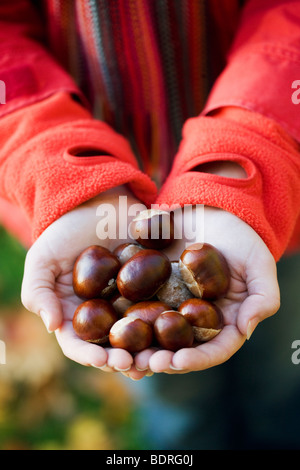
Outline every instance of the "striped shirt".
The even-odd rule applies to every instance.
[[[44,0],[49,46],[52,53],[73,77],[92,105],[94,116],[105,121],[129,140],[142,169],[150,175],[159,186],[169,172],[181,138],[182,126],[186,119],[199,114],[203,107],[212,85],[225,64],[225,56],[234,35],[241,2],[236,0]]]

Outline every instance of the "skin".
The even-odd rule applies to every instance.
[[[136,366],[142,369],[148,366],[153,372],[182,373],[203,370],[220,364],[226,361],[241,348],[247,338],[249,339],[256,326],[263,320],[277,312],[280,304],[280,297],[276,271],[276,264],[267,247],[261,239],[249,226],[233,215],[221,210],[213,208],[205,208],[204,223],[204,237],[206,242],[210,243],[220,250],[230,263],[231,277],[230,288],[225,298],[215,303],[223,310],[225,325],[221,333],[212,340],[195,348],[182,349],[174,353],[167,351],[144,351],[135,358]],[[180,240],[167,253],[172,259],[179,257],[184,248],[184,242]]]
[[[82,341],[76,337],[72,327],[72,317],[77,306],[81,301],[74,295],[72,287],[72,270],[76,258],[82,250],[93,244],[100,244],[112,250],[119,244],[129,240],[99,240],[96,233],[97,221],[96,210],[100,203],[111,203],[118,209],[118,195],[127,195],[129,204],[139,203],[124,186],[107,192],[69,212],[49,226],[29,250],[26,257],[21,297],[24,306],[29,310],[41,316],[49,332],[55,332],[58,343],[66,357],[85,366],[93,366],[108,372],[120,371],[132,379],[137,380],[154,373],[174,373],[179,374],[203,370],[223,363],[239,350],[260,322],[278,311],[280,304],[280,295],[274,258],[263,241],[252,228],[235,216],[220,209],[204,207],[204,241],[197,238],[191,242],[205,242],[210,243],[220,250],[229,261],[231,272],[230,288],[225,298],[217,302],[224,312],[225,326],[221,333],[209,342],[193,348],[182,349],[174,353],[164,350],[147,349],[133,357],[126,351],[121,349],[105,348]],[[241,178],[245,176],[244,171],[237,166],[223,164],[202,169],[220,175]],[[164,251],[173,259],[178,259],[187,244],[185,239],[175,241],[171,248]]]

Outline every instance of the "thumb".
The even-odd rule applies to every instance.
[[[241,333],[247,336],[247,339],[249,339],[254,330],[259,323],[268,317],[276,313],[280,307],[280,292],[277,277],[276,263],[271,255],[266,257],[261,257],[259,262],[257,262],[257,257],[254,266],[248,265],[247,272],[246,282],[248,290],[248,296],[241,305],[237,321],[237,325]]]
[[[56,278],[55,266],[50,267],[49,262],[36,255],[34,248],[33,251],[28,251],[25,262],[21,293],[21,299],[25,308],[34,313],[40,316],[49,332],[53,332],[61,325],[63,318],[62,305],[54,290]]]

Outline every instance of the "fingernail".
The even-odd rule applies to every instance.
[[[258,321],[254,319],[252,320],[250,320],[248,324],[247,331],[247,340],[249,340],[258,324]]]
[[[169,368],[176,371],[180,371],[184,369],[182,368],[178,368],[174,367],[171,363],[169,366]]]
[[[136,365],[136,370],[141,372],[145,372],[143,371],[148,370],[148,367],[141,369],[143,368],[138,368]]]
[[[41,312],[40,310],[40,316],[48,332],[48,333],[52,333],[52,332],[49,327],[50,327],[50,317],[49,313],[46,312],[42,310]]]
[[[97,366],[93,364],[91,364],[92,367],[102,370],[106,368],[107,366],[107,364],[105,364],[102,366]]]
[[[147,377],[150,377],[154,375],[154,372],[150,372],[150,371],[144,375]]]
[[[123,369],[116,367],[114,367],[115,370],[121,372],[125,372],[130,370],[131,369],[131,365],[130,367]]]

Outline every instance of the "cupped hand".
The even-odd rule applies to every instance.
[[[70,359],[83,365],[97,367],[107,371],[128,371],[139,378],[145,375],[147,371],[142,372],[136,371],[131,354],[124,350],[103,347],[80,340],[73,330],[72,321],[75,310],[82,301],[74,293],[72,285],[72,271],[77,256],[87,247],[95,244],[100,245],[112,250],[120,243],[126,242],[126,230],[122,230],[125,238],[119,239],[119,196],[126,196],[128,207],[132,207],[133,204],[140,204],[124,186],[104,193],[62,216],[47,228],[28,251],[25,263],[21,297],[24,306],[30,311],[39,315],[43,320],[49,332],[55,332],[57,340],[64,354]],[[111,223],[110,227],[113,232],[109,238],[99,239],[99,232],[97,228],[100,220],[97,210],[101,204],[110,204],[105,208],[112,209],[111,215],[107,214],[106,221]]]
[[[241,348],[246,339],[250,337],[257,325],[266,318],[276,313],[280,305],[280,297],[275,260],[265,244],[252,228],[234,215],[216,208],[204,207],[203,226],[193,240],[188,240],[184,237],[175,241],[171,248],[165,251],[171,259],[179,259],[180,255],[189,243],[204,242],[212,244],[221,251],[229,263],[231,275],[230,287],[226,297],[216,302],[223,311],[225,323],[223,330],[212,340],[195,347],[182,349],[174,353],[170,351],[149,349],[138,354],[135,359],[136,367],[143,369],[148,368],[154,372],[181,373],[203,370],[220,364],[226,361]],[[191,218],[196,216],[194,211],[190,211],[190,220],[185,218],[185,223],[191,223]],[[184,226],[182,232],[184,236]]]
[[[73,293],[72,280],[72,270],[77,256],[87,247],[94,244],[99,244],[112,250],[118,244],[128,240],[112,237],[100,240],[97,231],[98,218],[97,209],[100,204],[110,204],[117,210],[113,215],[118,221],[119,195],[127,195],[128,207],[139,203],[128,190],[122,187],[117,190],[109,191],[69,212],[48,227],[30,249],[26,258],[22,288],[22,302],[27,309],[41,316],[49,332],[55,331],[57,340],[64,354],[70,359],[87,366],[91,365],[106,371],[120,371],[132,378],[139,379],[154,372],[179,373],[201,370],[221,364],[235,354],[260,322],[277,311],[280,303],[280,298],[274,259],[261,238],[245,223],[233,215],[219,209],[204,207],[204,229],[203,236],[199,234],[192,240],[178,239],[166,252],[171,259],[178,259],[188,243],[203,242],[211,243],[222,252],[229,262],[231,273],[230,288],[225,298],[217,302],[223,311],[225,319],[225,327],[219,335],[209,342],[193,348],[181,349],[175,353],[164,350],[148,349],[139,353],[134,357],[125,350],[103,347],[82,341],[76,335],[72,326],[72,319],[76,308],[82,301]]]

